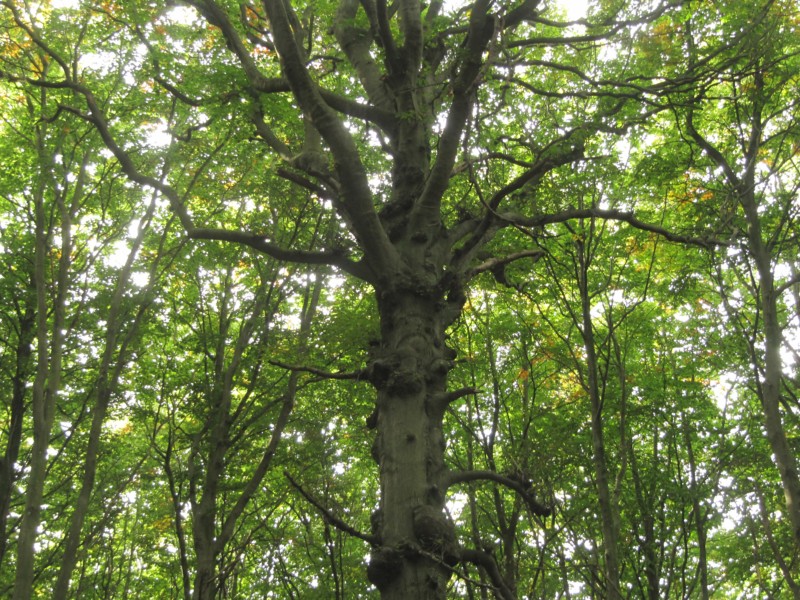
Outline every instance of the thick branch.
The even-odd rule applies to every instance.
[[[465,396],[477,394],[480,391],[476,388],[470,387],[465,387],[459,389],[450,391],[434,397],[434,399],[440,406],[446,406]]]
[[[342,0],[336,16],[334,30],[340,45],[356,71],[360,81],[372,104],[388,109],[391,107],[391,101],[382,78],[382,74],[370,52],[372,39],[368,32],[355,26],[355,20],[360,4],[358,0]]]
[[[285,248],[269,242],[264,236],[245,231],[232,230],[213,228],[199,228],[191,227],[186,230],[189,237],[193,239],[199,239],[223,241],[239,243],[250,247],[282,261],[306,264],[326,264],[335,266],[352,275],[369,282],[371,277],[369,272],[360,264],[345,258],[340,250],[315,252]]]
[[[487,260],[467,271],[465,275],[466,279],[470,279],[476,275],[483,272],[490,271],[497,282],[503,285],[517,289],[519,288],[507,280],[505,271],[505,267],[512,262],[525,258],[531,258],[535,261],[542,257],[545,253],[541,250],[527,250],[508,255],[509,256],[491,258]]]
[[[387,133],[391,134],[394,130],[396,126],[396,120],[394,114],[387,110],[359,102],[334,93],[328,90],[320,89],[320,95],[331,108],[346,115],[359,119],[373,123]]]
[[[506,29],[512,29],[524,21],[528,21],[532,20],[536,17],[538,8],[542,0],[523,0],[522,3],[504,15],[502,21],[502,26]]]
[[[285,86],[285,82],[279,79],[272,79],[265,77],[256,64],[226,12],[213,0],[186,0],[187,4],[194,7],[211,24],[219,28],[223,35],[229,48],[233,51],[243,68],[248,79],[252,86],[261,91],[276,91],[275,87]]]
[[[442,135],[439,141],[437,155],[419,202],[420,215],[414,215],[413,219],[425,220],[428,214],[438,214],[441,198],[449,185],[463,131],[473,102],[474,89],[483,63],[482,56],[494,34],[495,21],[488,13],[489,2],[478,0],[472,8],[469,29],[465,42],[464,57],[460,65],[459,71],[452,85],[453,99]]]
[[[275,45],[281,57],[283,69],[293,94],[304,114],[308,116],[333,153],[336,173],[342,185],[342,204],[345,216],[350,222],[368,261],[376,274],[396,272],[401,264],[374,208],[366,171],[354,140],[342,121],[324,100],[308,71],[293,34],[285,4],[280,0],[264,0],[273,31]]]
[[[397,60],[398,54],[393,34],[392,35],[389,19],[389,10],[387,6],[386,0],[376,0],[375,5],[375,19],[380,41],[383,47],[386,58],[386,63],[390,73],[393,73],[397,66]]]
[[[412,78],[418,71],[421,64],[423,44],[423,30],[421,16],[421,8],[419,0],[400,0],[399,5],[399,22],[404,41],[400,56],[404,63],[406,74],[411,74]]]
[[[707,154],[716,165],[722,169],[730,185],[736,189],[740,187],[740,179],[724,155],[703,136],[699,132],[694,125],[693,112],[694,111],[690,110],[686,122],[688,132],[697,145]]]
[[[775,295],[779,296],[796,284],[800,283],[800,273],[795,273],[792,277],[782,284],[775,288]]]
[[[532,513],[538,516],[548,516],[552,514],[553,509],[542,504],[536,499],[530,491],[529,486],[527,486],[520,481],[500,474],[493,471],[458,471],[450,473],[445,482],[445,489],[459,483],[464,483],[472,481],[488,480],[499,484],[518,493],[528,506]]]

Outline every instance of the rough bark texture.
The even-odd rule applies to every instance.
[[[444,331],[447,323],[437,308],[438,299],[411,291],[386,295],[380,301],[382,343],[371,365],[372,380],[378,391],[376,452],[381,474],[381,518],[377,533],[381,544],[373,553],[368,573],[371,581],[382,592],[382,598],[444,598],[451,567],[457,559],[453,526],[444,516],[444,445],[442,426],[444,409],[443,398],[452,357],[445,344]]]

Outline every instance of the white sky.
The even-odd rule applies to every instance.
[[[569,20],[575,20],[586,16],[588,0],[555,0],[556,4],[565,10]],[[51,0],[50,5],[53,8],[61,8],[74,9],[79,6],[79,0]]]
[[[588,5],[588,0],[556,0],[557,5],[566,11],[568,20],[576,20],[586,16]]]

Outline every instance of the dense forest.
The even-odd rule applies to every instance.
[[[0,0],[0,596],[16,599],[442,599],[800,598],[800,5],[794,0],[594,0],[588,4],[547,0]]]

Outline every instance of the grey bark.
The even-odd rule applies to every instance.
[[[78,560],[84,522],[89,508],[97,470],[97,461],[100,450],[102,429],[111,399],[118,387],[120,377],[130,355],[129,346],[138,329],[148,305],[141,302],[129,321],[127,328],[123,327],[124,311],[123,304],[124,296],[129,287],[131,273],[147,228],[141,226],[126,262],[119,274],[109,309],[103,352],[97,375],[91,425],[84,460],[80,489],[71,518],[64,545],[64,552],[53,592],[54,598],[66,598],[69,592],[72,575]],[[149,223],[156,205],[155,194],[142,222]],[[77,186],[82,187],[85,176],[85,162],[77,181]],[[154,273],[152,269],[148,287],[151,290],[155,282]],[[145,298],[150,294],[141,293],[139,298]],[[77,188],[76,193],[80,194],[81,190]]]
[[[26,485],[24,509],[19,529],[14,586],[12,596],[13,600],[27,600],[31,597],[34,577],[35,544],[40,523],[50,440],[55,414],[55,406],[60,388],[61,370],[70,262],[72,250],[71,224],[73,216],[73,208],[61,192],[56,191],[56,186],[48,190],[48,183],[52,182],[52,159],[54,152],[46,147],[44,125],[36,129],[41,173],[33,196],[35,225],[34,285],[37,305],[36,326],[37,363],[31,398],[33,427],[33,440],[30,463],[30,471]],[[46,204],[48,194],[54,194],[60,220],[61,247],[52,296],[47,280],[49,252],[52,239],[52,224],[48,221]],[[41,105],[46,105],[46,91],[42,90]],[[52,320],[48,315],[52,309]]]
[[[696,129],[692,110],[687,117],[687,130],[697,144],[722,171],[726,182],[742,210],[747,227],[746,236],[747,250],[757,272],[758,284],[754,299],[763,319],[762,333],[764,345],[763,355],[755,350],[752,339],[750,343],[755,365],[754,376],[757,392],[761,401],[766,434],[773,454],[773,459],[780,476],[784,492],[787,518],[796,544],[800,547],[800,479],[796,457],[789,446],[780,409],[783,374],[783,361],[781,356],[782,330],[779,317],[779,292],[775,284],[774,264],[777,257],[773,256],[774,240],[770,241],[770,232],[764,231],[757,192],[756,173],[758,158],[764,139],[764,123],[763,114],[768,96],[764,84],[764,74],[760,66],[755,69],[753,81],[754,89],[753,104],[749,111],[749,122],[741,123],[747,139],[741,139],[743,169],[739,172],[732,166],[737,163],[729,159]]]

